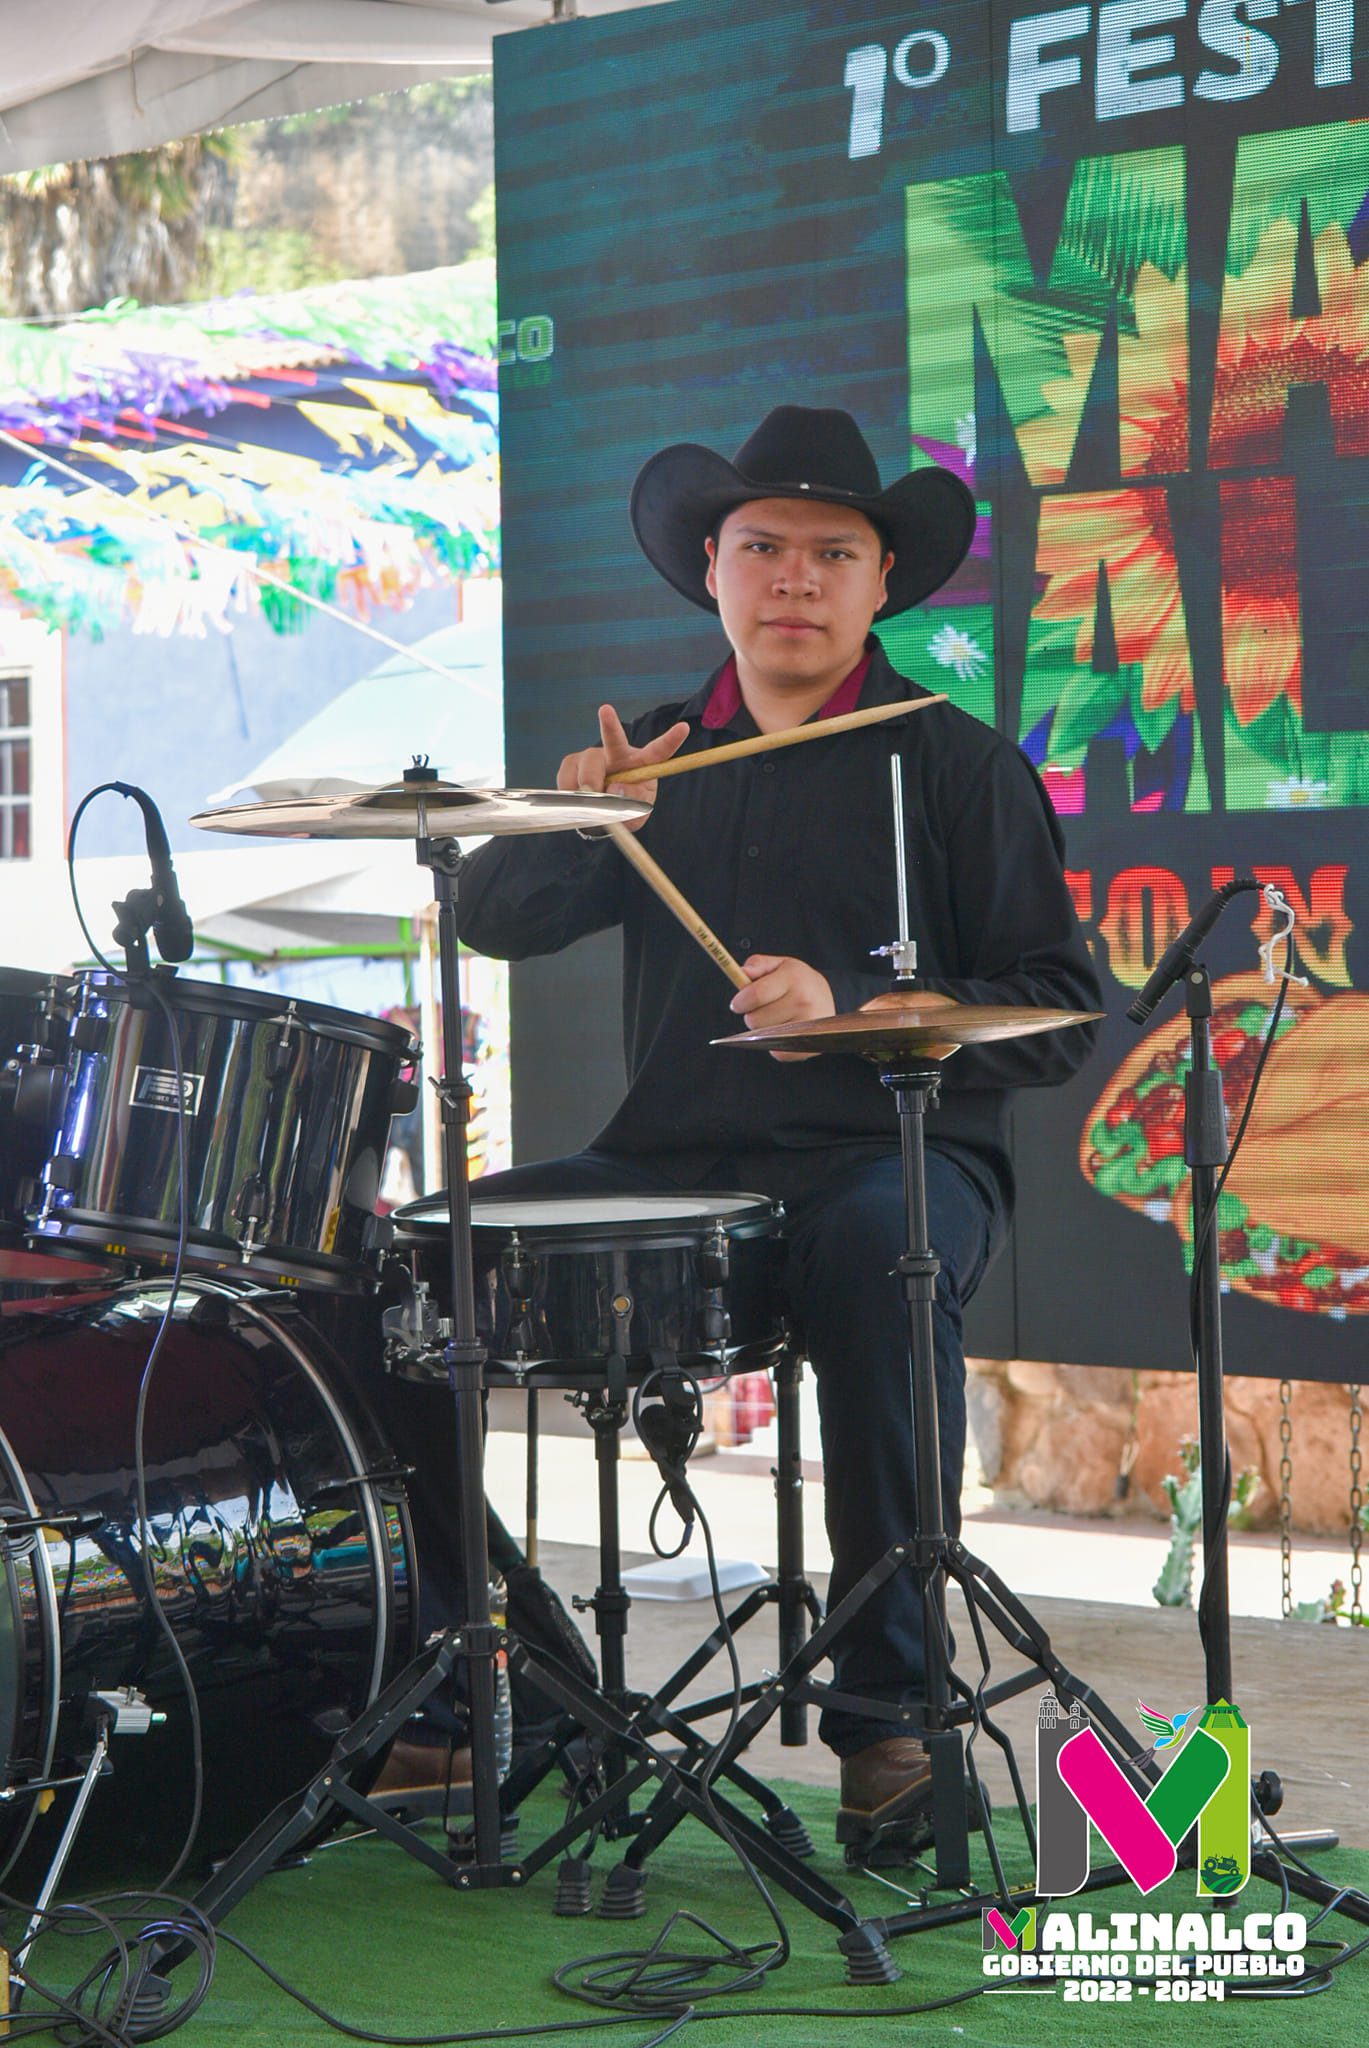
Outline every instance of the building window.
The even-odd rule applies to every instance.
[[[28,675],[0,674],[0,859],[29,859],[32,853],[30,679]]]

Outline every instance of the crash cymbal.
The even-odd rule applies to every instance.
[[[940,1060],[964,1046],[1017,1038],[1096,1020],[1102,1013],[1080,1013],[1030,1006],[964,1005],[937,993],[910,994],[890,990],[855,1012],[764,1027],[714,1040],[713,1045],[784,1052],[851,1053],[879,1061],[900,1054]]]
[[[221,807],[195,815],[189,822],[201,828],[246,835],[365,839],[468,838],[578,829],[630,823],[648,816],[651,807],[633,798],[579,791],[477,789],[435,779],[370,787],[363,785],[326,794]]]

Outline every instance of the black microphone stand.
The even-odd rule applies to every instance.
[[[1228,1521],[1231,1475],[1224,1405],[1220,1241],[1215,1210],[1217,1177],[1228,1158],[1228,1139],[1221,1070],[1213,1065],[1211,1047],[1212,987],[1207,967],[1195,962],[1184,974],[1185,1006],[1190,1028],[1190,1065],[1185,1081],[1184,1157],[1190,1171],[1195,1308],[1193,1331],[1198,1400],[1204,1567],[1198,1624],[1205,1655],[1207,1701],[1218,1702],[1233,1697],[1228,1558]]]
[[[1226,884],[1167,952],[1127,1015],[1143,1022],[1170,987],[1182,976],[1191,1058],[1185,1081],[1184,1157],[1190,1175],[1193,1266],[1190,1328],[1197,1386],[1203,1549],[1203,1570],[1198,1609],[1199,1636],[1204,1651],[1207,1702],[1231,1701],[1234,1689],[1229,1578],[1230,1454],[1225,1412],[1218,1185],[1230,1155],[1222,1072],[1212,1059],[1213,990],[1208,968],[1196,957],[1196,947],[1233,895],[1260,886],[1247,879]],[[1251,1872],[1270,1883],[1278,1883],[1326,1909],[1336,1906],[1354,1920],[1369,1922],[1369,1910],[1355,1897],[1342,1901],[1337,1887],[1303,1868],[1283,1863],[1267,1834],[1255,1841]],[[1282,1808],[1283,1790],[1276,1770],[1264,1769],[1251,1785],[1253,1810],[1270,1818]],[[1301,1830],[1278,1845],[1305,1850],[1335,1847],[1339,1838],[1333,1831]]]

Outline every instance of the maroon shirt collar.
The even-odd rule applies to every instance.
[[[728,726],[736,717],[743,705],[735,653],[726,660],[718,675],[701,720],[704,729],[715,730]],[[819,719],[842,715],[855,709],[870,666],[871,652],[867,649],[857,664],[815,715]]]

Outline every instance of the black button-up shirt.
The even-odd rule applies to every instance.
[[[884,723],[661,782],[641,841],[738,958],[753,952],[799,957],[827,977],[839,1013],[891,988],[892,970],[869,953],[899,934],[889,757],[902,755],[911,930],[922,984],[966,1002],[1098,1009],[1101,993],[1063,875],[1063,837],[1044,788],[1019,748],[948,703]],[[872,1065],[850,1054],[779,1063],[762,1052],[712,1047],[708,1041],[740,1029],[727,980],[611,844],[563,834],[493,839],[473,855],[462,876],[458,916],[462,939],[475,950],[514,960],[555,951],[596,930],[623,925],[623,1025],[629,1089],[595,1146],[650,1159],[683,1184],[700,1184],[716,1168],[732,1182],[791,1199],[841,1163],[898,1146],[895,1105]],[[1086,1057],[1094,1032],[1082,1027],[958,1052],[945,1064],[940,1103],[928,1117],[927,1138],[968,1170],[999,1220],[1010,1210],[1013,1186],[1006,1131],[1008,1090],[1064,1080]],[[693,728],[682,752],[698,752],[757,731],[744,703],[726,728],[702,726],[717,674],[685,703],[659,706],[628,728],[633,745],[643,745],[682,718]],[[929,694],[899,675],[875,642],[861,706]]]

